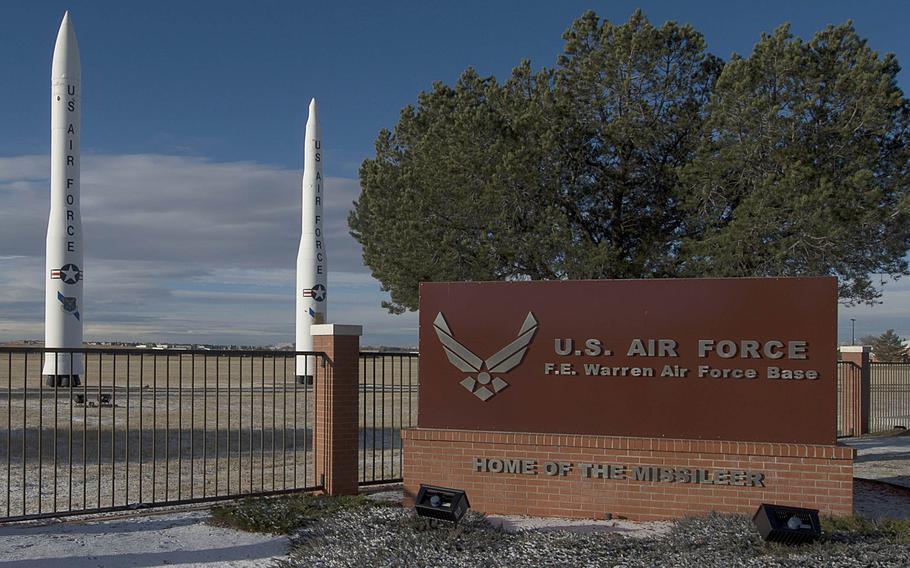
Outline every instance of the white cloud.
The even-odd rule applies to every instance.
[[[852,340],[853,326],[855,322],[855,332],[856,338],[869,335],[879,335],[888,329],[894,329],[896,333],[906,338],[910,338],[910,279],[906,278],[895,280],[885,277],[881,303],[870,306],[863,305],[840,309],[838,316],[838,334],[841,341],[848,342]],[[856,320],[851,323],[851,318]]]
[[[250,162],[217,163],[198,158],[144,154],[119,156],[89,155],[83,157],[81,208],[85,238],[85,304],[86,338],[262,344],[292,341],[294,325],[294,268],[300,232],[301,172]],[[22,156],[0,159],[0,340],[43,336],[44,243],[49,205],[48,159],[44,156]],[[379,305],[386,296],[362,264],[360,246],[348,235],[346,216],[360,189],[354,179],[326,178],[325,226],[329,256],[330,320],[365,325],[364,343],[416,345],[416,314],[390,316]]]
[[[0,157],[0,184],[9,183],[15,183],[33,180],[41,181],[48,177],[50,162],[49,156],[33,156]]]
[[[301,172],[250,162],[218,163],[191,157],[144,154],[136,155],[87,155],[83,156],[82,209],[86,251],[86,338],[91,339],[121,339],[261,344],[290,342],[293,337],[293,299],[294,267],[300,231]],[[49,205],[48,156],[0,157],[0,340],[43,336],[44,244]],[[359,191],[357,180],[327,177],[325,212],[331,294],[330,321],[364,324],[364,344],[417,345],[417,315],[389,316],[379,305],[387,296],[362,264],[360,247],[348,234],[346,216]],[[842,342],[851,340],[851,317],[856,319],[856,337],[892,329],[910,338],[910,279],[887,283],[882,305],[839,308],[838,333]]]

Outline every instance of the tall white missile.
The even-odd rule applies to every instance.
[[[321,131],[318,118],[316,100],[312,99],[309,106],[309,113],[306,125],[304,147],[304,169],[302,181],[302,231],[297,259],[296,282],[296,351],[313,351],[313,341],[310,329],[311,324],[325,323],[327,311],[327,262],[323,218],[324,181]],[[311,377],[315,375],[315,357],[299,356],[296,360],[296,376],[301,377]]]
[[[80,207],[81,66],[78,46],[73,26],[67,11],[59,28],[54,51],[51,78],[51,202],[46,244],[46,267],[45,346],[52,348],[81,348],[83,337],[83,240]],[[74,386],[80,384],[79,376],[83,374],[83,363],[81,355],[68,353],[47,353],[43,370],[48,386]]]

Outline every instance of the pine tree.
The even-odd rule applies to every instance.
[[[807,42],[793,36],[786,25],[761,39],[748,57],[735,56],[726,65],[709,53],[703,36],[691,27],[669,22],[655,28],[640,11],[619,26],[587,12],[564,33],[565,47],[555,66],[535,71],[523,61],[503,83],[468,69],[452,87],[439,82],[403,110],[393,131],[380,131],[374,159],[365,160],[360,169],[361,193],[348,220],[352,236],[362,244],[364,262],[392,297],[384,306],[392,312],[418,309],[418,283],[428,281],[631,278],[685,276],[836,276],[843,303],[873,302],[881,295],[870,274],[910,274],[906,257],[910,242],[910,106],[897,85],[897,60],[873,52],[850,24],[828,27]]]
[[[738,276],[837,276],[844,303],[872,302],[881,295],[872,276],[877,273],[907,274],[906,253],[910,244],[908,165],[910,158],[910,108],[897,84],[898,64],[893,55],[878,56],[849,24],[828,27],[806,42],[792,35],[787,24],[761,39],[748,58],[735,57],[727,63],[716,84],[708,110],[710,117],[697,158],[686,168],[684,193],[691,220],[680,257],[689,275]]]
[[[872,351],[876,359],[881,362],[902,362],[906,360],[906,350],[901,339],[892,328],[879,335],[872,344]]]

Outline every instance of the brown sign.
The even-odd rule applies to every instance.
[[[835,442],[836,342],[837,283],[835,278],[749,278],[745,279],[682,279],[467,283],[427,283],[420,286],[420,398],[418,426],[430,428],[831,444]]]

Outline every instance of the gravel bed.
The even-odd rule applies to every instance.
[[[282,567],[514,567],[518,566],[637,567],[641,566],[718,567],[748,566],[763,567],[829,566],[838,567],[894,567],[910,565],[910,545],[882,537],[851,534],[825,536],[818,543],[794,547],[764,543],[746,516],[713,515],[676,522],[670,532],[664,537],[634,539],[615,534],[583,534],[563,531],[545,532],[531,530],[509,533],[493,527],[480,515],[469,513],[457,528],[443,526],[430,528],[409,509],[382,506],[340,512],[297,532],[291,539],[292,549],[288,560],[277,562]]]

